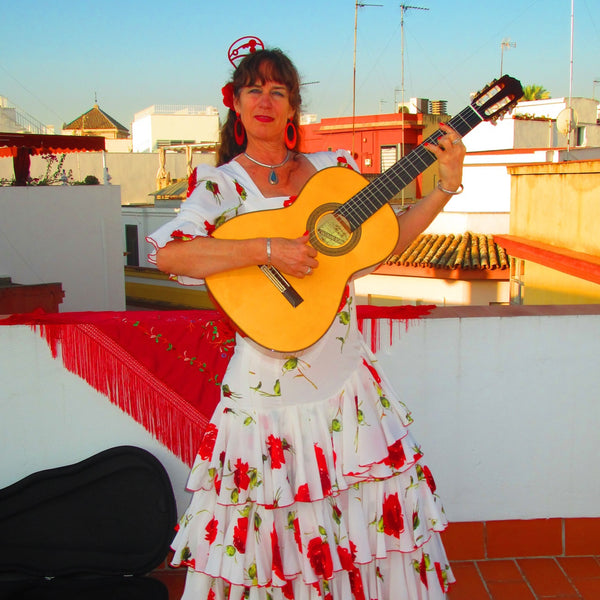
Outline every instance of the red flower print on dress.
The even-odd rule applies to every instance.
[[[406,458],[404,450],[402,443],[402,440],[397,440],[392,446],[388,446],[389,460],[390,465],[395,469],[399,469],[403,467],[406,462]]]
[[[222,203],[221,202],[220,192],[219,188],[218,183],[211,181],[206,181],[205,188],[212,193],[214,197],[218,204]]]
[[[341,301],[336,314],[338,314],[342,311],[346,304],[348,300],[350,293],[350,289],[349,285],[346,285]]]
[[[434,566],[439,583],[441,588],[444,592],[448,591],[448,587],[447,574],[442,568],[441,564],[435,561]]]
[[[216,226],[215,225],[210,223],[209,221],[205,220],[204,223],[205,230],[208,237],[211,237],[215,230],[216,230]]]
[[[205,528],[206,532],[205,538],[211,545],[215,540],[217,533],[218,525],[218,521],[214,516],[209,522]]]
[[[399,539],[400,535],[404,530],[404,523],[401,506],[398,497],[398,493],[385,497],[383,505],[383,530],[385,534],[395,537]]]
[[[250,482],[250,478],[248,474],[249,466],[247,462],[242,462],[241,458],[238,458],[235,464],[234,479],[234,483],[236,487],[241,490],[247,490]]]
[[[208,460],[212,455],[218,432],[218,428],[212,423],[210,423],[205,431],[200,447],[199,452],[200,457],[204,460]]]
[[[352,165],[348,163],[348,160],[343,156],[338,156],[337,159],[337,165],[341,167],[345,167],[351,169],[353,169]]]
[[[197,184],[197,168],[194,168],[192,172],[188,178],[188,184],[186,197],[190,198],[189,197],[194,190]]]
[[[247,193],[244,187],[236,180],[234,180],[235,188],[237,193],[240,197],[242,200],[246,200],[247,196]]]
[[[275,575],[281,580],[285,580],[285,576],[283,570],[282,562],[279,545],[277,533],[274,524],[271,533],[272,564],[272,570]]]
[[[309,502],[311,501],[308,484],[306,483],[299,486],[298,490],[295,496],[295,502]]]
[[[189,241],[193,240],[196,236],[191,234],[186,234],[181,230],[175,230],[171,233],[171,237],[173,240],[182,241]]]
[[[419,571],[420,579],[424,586],[428,589],[427,570],[427,563],[428,555],[423,554],[421,561],[419,565]]]
[[[428,485],[432,493],[435,493],[436,489],[436,486],[435,481],[431,472],[427,465],[425,465],[421,468],[423,468],[423,472]]]
[[[294,539],[300,553],[302,554],[302,546],[300,528],[299,523],[299,519],[295,518],[293,522],[294,535]]]
[[[286,200],[284,201],[283,205],[284,207],[288,207],[292,205],[296,200],[298,196],[294,195],[292,196],[291,196]]]
[[[326,541],[323,541],[319,536],[308,541],[307,556],[311,565],[317,576],[325,579],[329,579],[332,577],[333,569],[333,563],[329,545]]]
[[[294,598],[293,585],[291,580],[289,580],[282,588],[282,592],[284,596],[287,600],[294,600]]]
[[[331,485],[326,459],[323,450],[317,445],[319,444],[314,444],[314,449],[318,467],[323,493],[325,495],[329,495],[331,492]]]
[[[352,571],[354,568],[354,558],[351,553],[348,549],[341,546],[337,546],[337,552],[342,568],[347,571]]]
[[[365,600],[364,590],[362,578],[360,571],[358,567],[354,567],[349,573],[349,577],[351,589],[353,596],[355,600]]]
[[[278,437],[271,434],[267,440],[267,444],[269,449],[269,453],[271,460],[271,465],[273,469],[279,469],[284,463],[285,465],[284,447],[282,440]]]
[[[372,364],[368,363],[364,358],[363,360],[363,364],[370,372],[375,381],[379,384],[381,383],[381,378],[378,373],[376,369],[374,368]]]
[[[237,519],[237,523],[234,527],[233,545],[237,551],[241,553],[245,553],[246,546],[246,542],[248,526],[248,517],[241,517]]]

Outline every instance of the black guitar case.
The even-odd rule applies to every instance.
[[[169,478],[162,464],[150,452],[131,446],[121,446],[104,451],[78,463],[35,473],[0,491],[0,600],[168,600],[168,590],[162,583],[145,575],[162,563],[167,555],[177,516],[174,496]]]

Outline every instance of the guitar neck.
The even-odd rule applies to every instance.
[[[439,129],[422,143],[335,211],[339,215],[348,221],[353,231],[390,200],[427,168],[435,162],[436,158],[434,154],[425,148],[425,143],[436,145],[438,138],[445,134]],[[461,136],[465,135],[484,119],[469,105],[447,123]]]

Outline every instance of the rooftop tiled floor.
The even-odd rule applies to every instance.
[[[598,557],[590,556],[574,557],[513,558],[488,560],[453,562],[452,566],[457,580],[449,595],[449,600],[598,600],[600,596],[600,561]]]
[[[454,562],[451,564],[458,582],[452,586],[447,600],[600,600],[600,558],[596,556],[572,557],[512,558],[487,560]],[[152,576],[158,578],[169,588],[169,600],[178,600],[182,594],[185,575],[185,570],[168,569],[155,572]]]

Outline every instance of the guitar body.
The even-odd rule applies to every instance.
[[[266,348],[285,353],[295,352],[311,346],[324,335],[336,316],[348,279],[356,272],[378,264],[390,255],[396,244],[399,232],[397,218],[389,204],[384,205],[351,234],[333,217],[333,211],[368,185],[368,181],[353,170],[342,167],[331,167],[318,172],[307,182],[295,202],[286,208],[242,214],[226,222],[216,229],[212,237],[219,239],[247,239],[259,237],[274,237],[297,238],[309,231],[311,244],[317,250],[319,266],[308,276],[302,279],[283,275],[293,290],[295,301],[291,301],[259,265],[219,273],[206,277],[207,287],[215,300],[245,335]]]
[[[259,237],[277,237],[298,238],[308,231],[310,244],[318,251],[319,267],[308,277],[301,279],[283,275],[273,267],[257,266],[223,272],[206,278],[207,287],[217,302],[245,335],[266,348],[286,353],[296,352],[312,345],[324,335],[334,320],[348,279],[357,272],[380,263],[394,250],[398,236],[398,221],[388,201],[434,161],[436,156],[426,148],[435,145],[444,132],[439,130],[370,183],[358,173],[346,168],[334,167],[320,171],[309,180],[293,205],[287,208],[243,214],[224,223],[213,234],[216,239],[247,239]],[[483,120],[494,121],[516,104],[523,93],[521,82],[505,74],[498,80],[494,80],[474,97],[470,105],[447,123],[460,135],[464,136]]]

